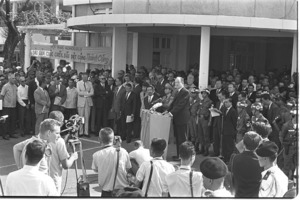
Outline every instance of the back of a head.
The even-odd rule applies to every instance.
[[[272,128],[270,124],[268,124],[261,122],[256,122],[252,124],[252,126],[253,130],[257,133],[263,138],[267,138],[272,131]]]
[[[192,142],[187,141],[183,143],[182,143],[179,148],[179,155],[182,160],[187,160],[191,158],[192,156],[196,155],[194,145],[193,146]]]
[[[35,140],[31,142],[26,146],[26,151],[25,155],[27,160],[26,161],[27,164],[34,165],[38,164],[43,157],[45,152],[46,146],[46,144],[39,140]]]
[[[114,137],[114,133],[112,129],[108,127],[104,127],[106,128],[102,128],[99,133],[99,137],[102,143],[104,144],[108,144],[113,143]]]
[[[52,111],[51,113],[50,111],[49,118],[52,119],[59,121],[62,125],[64,122],[64,116],[62,112],[60,111]]]
[[[59,121],[52,119],[45,119],[40,125],[40,134],[46,134],[48,130],[49,131],[51,131],[51,132],[55,130],[53,129],[57,126],[59,126],[60,128],[61,124]]]
[[[141,140],[137,140],[134,142],[134,146],[136,149],[140,147],[143,147],[143,142]]]
[[[162,156],[167,145],[166,141],[164,139],[158,138],[153,138],[151,144],[151,149],[154,154],[156,155],[154,156]]]
[[[257,148],[260,143],[261,139],[262,140],[260,136],[256,132],[252,131],[248,131],[250,132],[246,132],[244,136],[243,141],[244,144],[246,149],[252,151],[253,151]]]

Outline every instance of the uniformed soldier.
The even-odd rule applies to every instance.
[[[278,147],[275,143],[270,141],[266,141],[266,142],[261,143],[257,149],[256,148],[256,152],[260,166],[264,168],[264,170],[262,173],[262,179],[259,191],[259,197],[283,197],[283,195],[287,192],[288,188],[288,177],[279,169],[277,165]]]
[[[260,122],[264,122],[265,124],[269,124],[268,120],[264,117],[262,113],[263,109],[263,105],[261,103],[257,102],[256,102],[251,105],[251,108],[253,115],[251,119],[251,123]]]
[[[296,146],[298,134],[297,130],[297,121],[296,117],[297,111],[297,107],[295,106],[290,112],[292,115],[292,119],[287,122],[283,125],[282,130],[279,135],[279,137],[280,141],[283,146],[284,150],[283,155],[284,160],[283,167],[283,172],[290,178],[292,178],[293,172],[295,171],[296,163],[296,159],[298,158],[297,151],[297,146]]]
[[[200,91],[194,88],[191,88],[190,91],[190,109],[189,107],[190,113],[190,117],[191,115],[189,122],[188,121],[187,132],[188,138],[192,141],[195,147],[195,150],[197,154],[200,153],[199,150],[199,144],[200,140],[199,135],[199,128],[198,123],[199,125],[199,119],[197,114],[199,110],[200,104],[200,99],[198,95],[200,92]]]
[[[201,91],[201,94],[203,98],[200,102],[199,113],[198,112],[199,120],[199,127],[200,139],[201,149],[200,153],[205,153],[202,155],[207,156],[208,156],[209,152],[210,141],[209,132],[209,126],[208,128],[210,113],[209,108],[211,107],[212,103],[208,96],[210,93],[208,89],[205,89]]]
[[[248,106],[246,101],[239,101],[237,104],[238,117],[237,124],[237,130],[236,143],[238,143],[242,140],[244,135],[249,129],[248,125],[250,120],[250,116],[248,114],[246,110],[247,106]]]
[[[200,165],[200,171],[202,172],[203,176],[203,185],[205,189],[202,195],[202,197],[233,197],[233,196],[229,191],[225,189],[224,184],[224,180],[227,173],[228,173],[228,169],[226,165],[220,158],[216,157],[209,157],[202,161]]]

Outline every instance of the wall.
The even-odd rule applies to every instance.
[[[253,17],[269,18],[284,19],[290,19],[297,20],[297,0],[137,0],[113,0],[113,13],[116,14],[185,14],[212,15],[219,15],[234,16]]]
[[[133,33],[128,33],[127,36],[127,53],[126,60],[126,64],[130,64],[128,65],[132,64],[132,56],[133,40]]]
[[[139,34],[138,51],[138,66],[144,66],[148,69],[150,69],[152,66],[152,62],[153,44],[153,34],[152,34],[142,33],[144,34]]]

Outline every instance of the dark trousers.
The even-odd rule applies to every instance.
[[[222,122],[218,119],[215,119],[219,121],[215,121],[214,125],[213,123],[213,129],[212,127],[213,133],[213,149],[214,153],[216,156],[220,155],[220,151],[221,137],[220,138],[221,132],[221,128],[219,123],[217,122]]]
[[[29,127],[29,131],[32,131],[34,136],[35,132],[35,130],[36,116],[34,106],[33,108],[30,108],[29,111],[29,121],[28,119],[29,123],[28,121]]]
[[[70,117],[77,114],[77,109],[75,108],[72,109],[68,108],[64,108],[64,119],[66,120],[70,119]]]
[[[6,115],[8,115],[8,117],[5,122],[4,125],[4,135],[2,136],[9,135],[13,135],[15,130],[16,130],[16,117],[17,119],[16,112],[16,108],[11,108],[3,107],[3,113],[1,114]]]
[[[127,139],[131,139],[132,137],[133,128],[134,122],[126,123],[126,116],[122,116],[121,119],[122,117],[121,121],[122,125],[121,134],[121,136],[124,140],[125,138]]]
[[[122,121],[120,117],[119,119],[115,119],[114,122],[114,130],[116,134],[117,135],[122,136]]]
[[[179,146],[188,139],[186,138],[187,132],[187,124],[183,124],[177,125],[179,124],[174,124],[174,133],[176,140],[176,146],[177,152],[177,156],[179,156]]]
[[[138,115],[136,115],[134,121],[134,138],[140,138],[141,124],[141,117]]]
[[[19,124],[21,132],[26,133],[28,133],[28,127],[29,123],[28,125],[29,119],[28,121],[29,115],[29,111],[26,106],[24,107],[19,104],[18,108]],[[23,100],[23,101],[26,105],[28,104],[28,100]]]
[[[234,140],[235,136],[233,135],[223,135],[222,142],[222,153],[224,157],[224,162],[229,162],[231,155],[233,152],[235,148],[235,145]]]
[[[112,197],[112,191],[103,191],[102,189],[101,196],[102,197]]]
[[[106,127],[107,125],[107,118],[108,116],[107,109],[103,108],[105,107],[99,107],[101,108],[96,108],[96,115],[95,120],[96,132],[99,133],[100,129]]]

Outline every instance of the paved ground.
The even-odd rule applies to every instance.
[[[0,137],[0,177],[3,185],[5,188],[5,183],[7,175],[11,172],[17,170],[14,160],[13,155],[13,145],[30,137],[28,136],[24,137],[20,137],[16,139],[4,140]],[[83,148],[83,153],[86,169],[87,169],[88,179],[90,183],[90,190],[91,196],[100,196],[101,194],[98,187],[97,182],[97,175],[91,169],[92,158],[92,154],[98,150],[99,148],[97,137],[93,136],[91,138],[85,139],[81,139],[82,144]],[[71,169],[63,171],[63,179],[62,188],[66,187],[62,196],[76,196],[76,182],[75,169],[74,164]],[[173,142],[171,142],[168,147],[168,151],[167,160],[171,162],[172,164],[177,165],[180,163],[171,161],[171,157],[176,154],[176,148]],[[198,171],[200,163],[203,159],[203,156],[197,154],[196,160],[193,166],[194,169]],[[133,150],[133,143],[129,143],[123,142],[121,146],[129,152]],[[78,174],[81,174],[81,166],[79,162],[78,168],[80,169]]]

